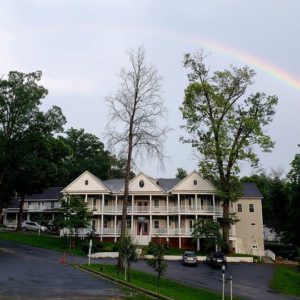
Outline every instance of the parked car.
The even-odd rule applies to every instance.
[[[24,221],[22,224],[22,229],[26,231],[26,230],[31,231],[38,231],[40,228],[40,231],[45,232],[49,229],[48,228],[37,223],[38,222],[28,221]]]
[[[226,258],[222,252],[211,252],[206,258],[206,263],[211,266],[215,267],[219,267],[223,265],[225,265],[226,267],[227,263]]]
[[[185,251],[182,255],[182,264],[185,265],[192,265],[196,266],[197,264],[197,257],[195,252],[191,251]]]

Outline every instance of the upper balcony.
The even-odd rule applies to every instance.
[[[222,215],[222,208],[220,205],[216,206],[208,205],[201,205],[198,207],[186,205],[168,205],[170,206],[164,205],[155,206],[143,205],[128,205],[127,210],[127,214],[149,214],[153,215],[168,214],[199,214],[210,215],[215,214]],[[122,214],[123,206],[119,204],[115,205],[109,204],[111,205],[104,205],[103,207],[88,205],[89,209],[95,214],[100,214],[104,213],[109,214]]]

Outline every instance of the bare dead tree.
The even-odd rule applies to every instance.
[[[162,78],[158,75],[158,71],[154,66],[146,64],[145,57],[145,51],[143,47],[139,47],[136,51],[132,50],[128,53],[130,65],[128,70],[122,69],[120,73],[120,86],[118,90],[114,95],[107,97],[107,101],[109,109],[109,116],[106,128],[106,133],[109,147],[127,160],[124,193],[120,240],[121,248],[125,237],[126,231],[127,208],[128,202],[130,174],[133,162],[138,160],[157,158],[162,166],[164,157],[163,152],[163,145],[169,128],[161,126],[161,121],[166,115],[166,108],[163,100],[161,96],[161,84]],[[120,270],[123,268],[123,259],[119,253],[118,265]]]

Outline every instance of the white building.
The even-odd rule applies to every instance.
[[[203,241],[194,241],[192,237],[193,225],[201,216],[217,220],[222,217],[222,203],[216,196],[216,188],[208,181],[203,179],[195,170],[184,179],[155,179],[144,174],[140,173],[131,180],[129,186],[129,197],[127,223],[128,231],[138,244],[146,245],[153,239],[159,238],[161,242],[168,242],[170,246],[188,249],[201,247]],[[106,181],[102,181],[87,170],[65,188],[54,187],[46,189],[43,193],[33,195],[26,197],[24,207],[25,219],[29,220],[38,215],[47,220],[54,219],[55,214],[59,213],[59,199],[63,194],[78,195],[86,201],[88,206],[93,213],[92,225],[97,235],[103,241],[116,241],[120,234],[121,219],[124,194],[124,179],[114,179]],[[243,253],[259,255],[264,255],[264,243],[261,200],[262,196],[255,184],[247,183],[243,187],[243,196],[230,206],[231,212],[235,212],[239,222],[231,226],[230,237],[231,248],[237,253]],[[4,224],[16,227],[19,208],[19,199],[13,199],[12,204],[4,212]]]
[[[146,245],[153,239],[159,238],[163,242],[168,242],[170,246],[182,248],[199,248],[201,242],[196,243],[191,236],[193,225],[199,217],[207,217],[216,220],[222,217],[222,203],[216,196],[216,188],[208,181],[203,179],[195,170],[184,179],[155,179],[142,173],[134,177],[129,184],[129,197],[127,222],[128,232],[138,244]],[[116,241],[120,234],[122,208],[124,196],[124,179],[116,179],[103,181],[86,171],[61,191],[65,194],[73,194],[82,196],[93,213],[93,228],[102,241]],[[236,213],[237,217],[240,221],[230,227],[230,246],[235,252],[262,255],[264,251],[262,213],[261,201],[262,197],[256,186],[251,183],[245,183],[243,189],[243,196],[236,202],[231,204],[231,211]]]

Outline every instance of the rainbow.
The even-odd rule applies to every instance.
[[[215,41],[206,39],[199,41],[208,48],[212,49],[218,52],[224,53],[244,62],[247,64],[252,65],[263,71],[268,74],[286,83],[290,86],[299,90],[300,90],[300,79],[293,75],[292,75],[267,61],[260,58],[249,53],[243,52],[240,50],[229,46],[224,44],[219,43]]]
[[[135,31],[143,34],[148,33],[154,36],[160,36],[165,39],[168,38],[182,42],[183,41],[204,47],[208,48],[215,51],[223,54],[228,55],[245,63],[256,67],[266,73],[284,82],[290,86],[296,89],[300,90],[300,79],[294,75],[287,72],[275,65],[269,62],[251,54],[238,49],[215,41],[211,39],[197,37],[185,34],[181,32],[175,32],[166,30],[158,29],[155,30],[147,28],[139,28],[139,29],[131,27],[132,28],[121,28],[126,30]]]

